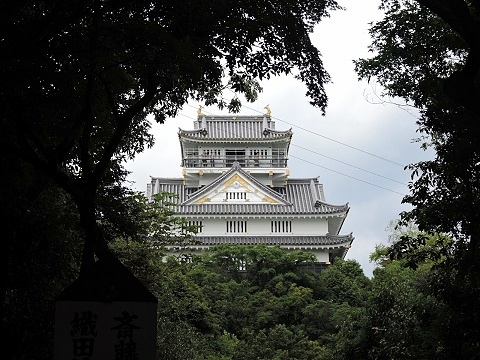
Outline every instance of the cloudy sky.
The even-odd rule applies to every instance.
[[[415,110],[382,102],[375,96],[382,91],[377,85],[357,81],[352,60],[369,56],[367,47],[371,41],[368,34],[369,22],[381,19],[382,13],[377,9],[379,0],[338,0],[347,10],[334,13],[320,24],[312,35],[313,42],[321,51],[325,67],[332,77],[332,83],[326,86],[329,102],[325,117],[319,110],[311,106],[305,96],[306,88],[299,81],[289,77],[278,77],[262,84],[264,90],[255,103],[244,103],[241,115],[259,115],[265,112],[264,106],[269,104],[278,130],[293,129],[294,133],[290,150],[289,166],[292,177],[318,177],[323,184],[327,202],[334,204],[350,203],[350,211],[340,234],[353,233],[355,240],[347,255],[347,259],[355,259],[360,263],[366,275],[371,277],[374,266],[369,260],[369,255],[374,249],[376,244],[386,243],[388,238],[387,226],[390,221],[397,219],[400,212],[409,208],[401,202],[411,175],[403,169],[405,165],[432,157],[419,148],[419,144],[412,140],[418,138]],[[136,190],[145,191],[150,176],[169,177],[181,177],[180,161],[181,157],[177,134],[178,128],[192,129],[199,103],[189,103],[177,118],[168,120],[165,125],[153,125],[152,130],[156,138],[155,146],[141,154],[126,166],[131,172],[130,178]],[[202,111],[209,115],[223,114],[217,108],[206,108]],[[227,93],[225,97],[234,96]]]

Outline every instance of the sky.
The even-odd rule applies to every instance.
[[[309,105],[309,99],[305,96],[306,88],[300,81],[288,76],[276,77],[262,83],[263,91],[254,103],[244,103],[240,115],[260,115],[265,113],[265,105],[269,105],[278,130],[293,129],[293,136],[289,153],[290,178],[317,177],[323,185],[327,203],[336,205],[349,204],[350,211],[339,234],[353,233],[355,239],[346,257],[358,261],[366,275],[371,277],[375,264],[368,261],[377,244],[388,244],[388,223],[399,218],[399,213],[410,209],[408,205],[401,204],[402,196],[407,193],[410,174],[403,166],[431,158],[433,154],[420,150],[420,143],[413,140],[418,138],[415,109],[400,106],[380,100],[381,86],[357,80],[352,60],[371,56],[367,49],[371,39],[368,33],[369,23],[381,19],[382,13],[378,10],[379,0],[337,0],[346,10],[335,11],[318,25],[310,38],[321,52],[325,68],[329,73],[333,81],[325,87],[329,100],[325,117],[320,110]],[[165,124],[153,124],[152,131],[156,139],[155,145],[127,163],[126,168],[131,172],[129,179],[133,188],[144,192],[151,176],[162,177],[181,177],[181,154],[177,133],[179,128],[192,130],[199,103],[189,102],[175,119],[168,119]],[[207,107],[202,110],[207,115],[228,114],[213,107]],[[233,93],[225,93],[226,98],[233,97]]]

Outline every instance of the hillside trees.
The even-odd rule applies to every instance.
[[[0,45],[1,59],[0,111],[1,117],[0,145],[3,153],[19,162],[30,175],[30,198],[34,199],[48,182],[54,183],[69,195],[77,207],[84,236],[84,245],[81,274],[87,274],[96,256],[100,258],[107,248],[99,231],[98,216],[118,215],[111,211],[99,211],[100,196],[107,199],[122,197],[121,182],[124,172],[120,163],[153,143],[145,116],[151,112],[159,122],[174,114],[190,98],[236,110],[240,107],[237,100],[227,104],[220,94],[226,86],[254,100],[259,89],[257,80],[297,69],[297,77],[305,83],[312,103],[324,110],[327,101],[323,86],[328,79],[318,51],[310,42],[309,33],[317,22],[337,7],[335,1],[282,1],[277,3],[240,1],[233,2],[215,1],[173,2],[90,0],[92,1],[49,1],[2,2],[0,12],[2,28]]]
[[[375,359],[387,358],[402,359],[424,359],[447,358],[445,346],[444,331],[450,319],[450,314],[446,305],[432,290],[431,283],[430,265],[424,262],[415,270],[405,266],[405,259],[386,263],[385,267],[376,269],[372,281],[372,289],[367,307],[369,328],[364,330],[368,333],[369,343],[368,352],[370,358]]]
[[[439,252],[440,244],[447,241],[444,236],[437,234],[433,235],[421,232],[412,223],[401,226],[396,221],[391,223],[390,246],[378,246],[375,252],[371,254],[371,260],[376,261],[377,267],[374,271],[371,290],[366,310],[368,319],[365,331],[368,335],[368,350],[369,358],[375,359],[384,358],[407,359],[437,359],[450,358],[454,354],[448,354],[446,340],[451,329],[448,325],[453,319],[452,314],[448,306],[435,290],[433,285],[439,277],[435,267],[443,261],[442,256],[431,256]],[[426,240],[421,244],[417,244],[414,252],[412,248],[410,257],[399,259],[392,259],[389,254],[396,251],[392,249],[402,243],[404,238],[414,237]],[[416,266],[411,266],[413,261]]]
[[[321,274],[313,273],[298,265],[312,260],[312,254],[297,252],[288,253],[277,247],[227,245],[215,247],[200,256],[194,256],[187,262],[171,258],[166,262],[158,261],[159,257],[149,252],[144,252],[139,244],[120,242],[115,247],[115,251],[139,278],[143,280],[159,299],[158,318],[158,340],[159,358],[166,359],[246,359],[345,359],[365,358],[365,308],[371,282],[364,276],[358,263],[339,259],[328,269]],[[132,254],[138,254],[137,260],[145,263],[146,267],[132,266]]]

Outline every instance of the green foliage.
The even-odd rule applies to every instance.
[[[266,359],[412,359],[451,358],[458,348],[462,358],[471,353],[476,344],[461,342],[451,332],[473,328],[445,298],[466,301],[461,307],[475,306],[469,289],[458,293],[458,285],[452,282],[457,278],[443,267],[448,258],[436,263],[430,259],[419,260],[414,271],[406,260],[390,259],[387,255],[389,248],[379,249],[377,256],[381,266],[376,269],[372,280],[366,278],[357,262],[338,259],[328,268],[318,274],[307,271],[300,264],[311,260],[311,255],[297,252],[288,253],[278,248],[261,246],[218,246],[199,256],[194,256],[186,262],[173,257],[162,261],[163,252],[146,244],[117,240],[113,245],[117,254],[155,294],[159,298],[158,321],[158,357],[164,359],[241,359],[245,358]],[[404,234],[419,235],[413,226],[396,228],[390,238],[394,245]],[[430,237],[417,250],[420,254],[437,247],[436,238]]]
[[[356,262],[340,260],[322,274],[313,273],[298,265],[312,260],[311,254],[297,252],[286,252],[277,247],[255,246],[218,246],[199,256],[194,256],[187,263],[171,257],[166,261],[158,261],[160,253],[145,252],[143,246],[121,241],[115,244],[115,251],[159,299],[158,322],[158,338],[159,358],[166,359],[190,358],[195,359],[334,359],[350,353],[352,358],[358,355],[363,329],[359,324],[364,321],[362,309],[349,303],[359,303],[365,296],[361,291],[369,289],[369,280],[364,276]],[[331,285],[335,273],[342,277],[341,292],[320,291]],[[146,267],[137,266],[135,262],[146,262]],[[360,299],[349,299],[357,294]]]
[[[238,351],[232,359],[257,359],[268,360],[272,359],[277,360],[304,359],[319,359],[317,360],[325,359],[329,354],[328,349],[321,346],[315,341],[309,341],[303,332],[298,328],[289,328],[283,324],[279,324],[267,329],[263,329],[256,333],[252,334],[245,340],[240,342],[238,346]]]
[[[321,273],[321,278],[325,283],[325,287],[330,299],[340,303],[345,302],[352,306],[364,306],[370,283],[368,279],[364,274],[358,262],[352,260],[348,261],[337,258],[335,261],[335,266],[328,268]]]
[[[453,281],[456,277],[442,267],[445,261],[436,264],[427,258],[413,270],[406,260],[389,259],[376,269],[372,281],[365,277],[358,263],[339,259],[319,274],[313,273],[298,265],[311,257],[301,253],[288,253],[273,247],[219,246],[186,262],[173,258],[161,260],[163,254],[147,245],[119,240],[113,244],[117,254],[155,294],[159,298],[158,321],[158,358],[167,359],[189,358],[194,359],[386,359],[448,359],[459,349],[460,358],[467,358],[476,344],[461,342],[450,332],[470,329],[474,325],[465,323],[465,318],[445,300],[448,295],[454,299],[467,301],[462,307],[474,306],[469,289],[459,293]],[[435,245],[434,239],[429,239],[423,247]],[[380,257],[388,259],[382,249]],[[401,237],[402,231],[398,230],[395,236]],[[413,228],[408,228],[408,232],[413,234]]]
[[[383,267],[387,265],[393,260],[403,260],[403,264],[415,270],[419,265],[431,264],[430,266],[437,265],[441,263],[450,256],[453,244],[452,238],[443,234],[433,233],[421,232],[417,226],[410,222],[406,223],[401,221],[391,221],[388,228],[390,230],[389,239],[391,246],[377,245],[374,252],[370,256],[370,260],[375,262],[378,266]]]

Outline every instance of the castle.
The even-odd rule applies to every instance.
[[[288,251],[299,250],[314,253],[318,266],[327,266],[337,257],[344,257],[355,238],[351,234],[343,235],[339,234],[349,210],[348,205],[333,205],[326,202],[323,186],[316,178],[292,178],[288,166],[288,152],[293,133],[291,129],[283,131],[276,129],[267,105],[267,113],[262,116],[206,116],[199,109],[193,130],[179,129],[178,134],[181,146],[182,178],[168,178],[152,177],[147,187],[147,197],[151,200],[155,194],[165,192],[178,194],[178,205],[174,208],[178,215],[186,219],[189,224],[197,226],[196,243],[189,246],[190,250],[199,252],[211,246],[222,244],[257,245],[277,245]]]

